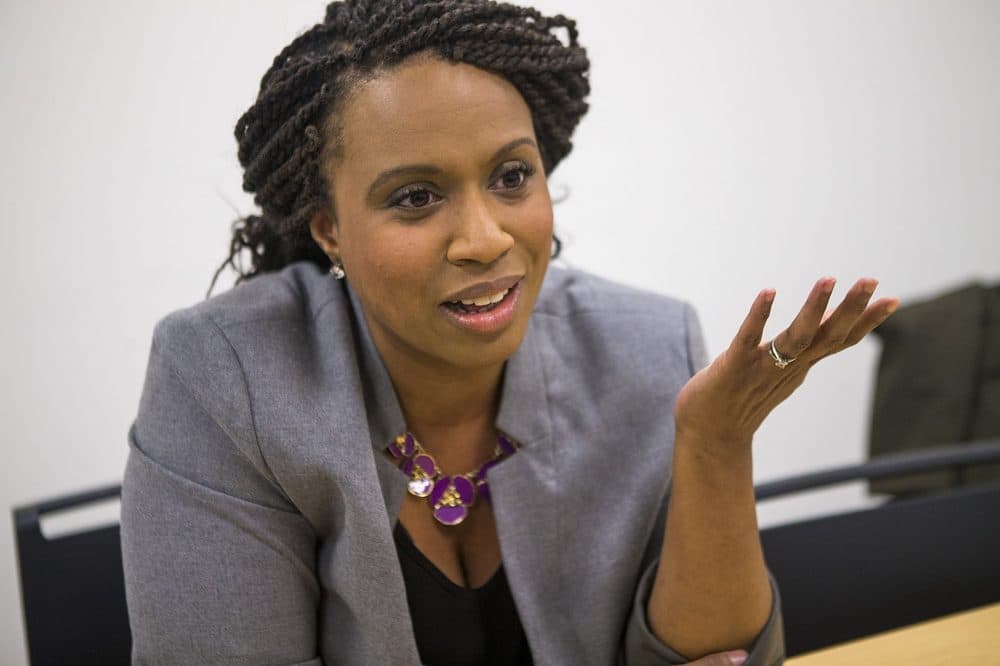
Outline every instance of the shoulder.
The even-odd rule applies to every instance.
[[[257,276],[226,291],[196,304],[172,312],[160,320],[154,328],[151,354],[170,367],[203,403],[216,402],[246,383],[248,366],[262,360],[307,354],[310,346],[309,338],[315,329],[313,321],[325,311],[346,307],[346,296],[329,277],[313,264],[299,261],[278,271]]]
[[[189,353],[197,351],[200,342],[205,343],[216,338],[225,338],[243,328],[259,329],[288,327],[296,328],[314,319],[323,309],[345,298],[341,291],[332,286],[332,281],[316,266],[307,262],[297,262],[279,271],[262,274],[238,285],[227,291],[193,305],[173,311],[159,321],[154,328],[154,343],[180,346]],[[207,347],[218,346],[218,342]]]
[[[627,317],[658,318],[682,317],[690,307],[686,302],[671,296],[629,286],[577,269],[551,267],[546,277],[536,310],[549,316],[571,316],[595,312],[615,312]]]
[[[176,310],[165,317],[157,324],[156,333],[167,335],[187,329],[192,326],[211,326],[223,330],[264,321],[299,321],[313,316],[330,302],[336,300],[340,292],[330,287],[330,279],[316,266],[307,262],[296,262],[279,271],[259,275],[228,290],[191,306]]]
[[[168,467],[215,488],[233,488],[225,469],[242,469],[232,446],[259,472],[277,485],[267,455],[271,432],[301,414],[288,406],[318,404],[315,396],[295,394],[315,390],[321,378],[316,377],[338,359],[324,357],[334,352],[349,356],[349,318],[346,314],[347,295],[333,279],[311,264],[297,263],[277,272],[260,275],[214,297],[167,314],[155,326],[137,422],[145,453]],[[318,331],[337,337],[328,349],[319,350]],[[213,469],[220,474],[210,478]]]
[[[704,349],[698,320],[692,305],[678,298],[620,284],[580,270],[552,267],[546,277],[534,314],[537,324],[559,338],[559,345],[580,346],[591,358],[608,357],[615,360],[632,359],[655,355],[658,360],[651,359],[647,367],[661,371],[667,367],[672,371],[689,376],[704,364]]]

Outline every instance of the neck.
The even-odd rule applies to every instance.
[[[455,439],[468,441],[470,436],[479,439],[482,434],[488,431],[491,439],[499,405],[504,367],[504,363],[472,368],[463,368],[439,365],[396,349],[392,345],[382,346],[376,337],[375,341],[394,387],[408,429],[420,439],[430,442]]]
[[[503,365],[454,373],[426,373],[390,372],[408,427],[437,431],[467,428],[471,426],[487,424],[492,427],[498,408]]]

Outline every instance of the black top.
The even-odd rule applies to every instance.
[[[402,523],[397,522],[394,535],[405,584],[408,603],[421,661],[428,666],[488,665],[493,666],[529,666],[533,663],[528,643],[515,606],[502,564],[494,575],[482,587],[471,589],[457,585],[449,579],[416,547]]]

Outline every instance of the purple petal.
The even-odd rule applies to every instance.
[[[484,463],[479,469],[476,473],[476,480],[484,480],[487,476],[489,470],[501,461],[494,459]]]
[[[437,480],[429,497],[429,501],[432,506],[437,504],[451,483],[452,477],[444,476]]]
[[[402,444],[401,449],[402,454],[406,457],[412,457],[415,451],[415,445],[414,440],[411,434],[407,433]]]
[[[475,498],[475,489],[473,483],[467,478],[463,476],[453,477],[453,483],[456,490],[462,503],[468,505],[472,504]]]
[[[434,510],[434,517],[440,522],[446,525],[454,525],[462,522],[468,514],[468,509],[464,506],[456,506],[454,507],[440,507]]]
[[[438,471],[435,461],[431,456],[424,454],[420,454],[413,458],[415,464],[422,468],[427,475],[432,477],[436,475]]]
[[[516,447],[505,436],[501,435],[497,437],[500,450],[502,451],[504,455],[511,455],[517,451]]]

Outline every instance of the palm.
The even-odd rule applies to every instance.
[[[869,304],[877,282],[871,279],[858,280],[833,312],[824,317],[834,284],[833,278],[825,278],[818,281],[796,317],[788,327],[774,339],[774,345],[781,355],[796,359],[792,363],[781,369],[769,353],[769,347],[761,342],[774,298],[773,290],[760,291],[731,345],[707,367],[698,372],[687,382],[678,395],[674,410],[678,433],[690,434],[711,442],[727,445],[748,444],[767,415],[802,384],[810,367],[820,360],[854,345],[891,314],[899,304],[897,299],[885,297]]]

